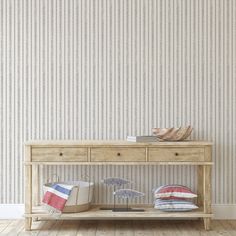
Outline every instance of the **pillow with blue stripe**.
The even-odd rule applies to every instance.
[[[166,211],[177,211],[189,211],[199,208],[192,202],[187,200],[171,199],[167,200],[161,199],[156,199],[154,208],[159,210]]]

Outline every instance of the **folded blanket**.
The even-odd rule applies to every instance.
[[[69,197],[74,186],[73,185],[59,184],[54,184],[49,187],[44,195],[43,199],[43,203],[44,203],[47,210],[52,214],[61,214]]]

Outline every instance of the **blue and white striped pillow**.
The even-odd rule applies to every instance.
[[[157,209],[164,211],[190,211],[198,208],[193,202],[185,200],[181,200],[173,199],[170,200],[156,199],[154,208]]]

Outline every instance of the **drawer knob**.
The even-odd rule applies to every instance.
[[[63,156],[63,153],[59,153],[60,156]]]
[[[117,153],[117,156],[121,156],[121,153]]]
[[[180,154],[176,153],[175,152],[175,156],[178,156]]]

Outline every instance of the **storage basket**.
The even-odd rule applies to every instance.
[[[71,181],[67,182],[55,182],[47,183],[43,185],[43,193],[44,195],[51,185],[56,184],[63,184],[74,185],[70,195],[62,212],[65,213],[73,213],[85,211],[89,210],[93,198],[94,184],[95,183],[83,181]]]

